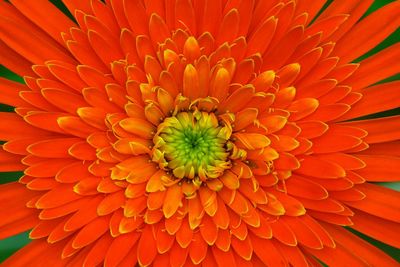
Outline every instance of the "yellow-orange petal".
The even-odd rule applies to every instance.
[[[166,192],[165,201],[163,205],[163,212],[166,218],[170,218],[171,216],[175,214],[181,204],[182,194],[182,189],[180,185],[176,184],[171,186],[166,190]]]

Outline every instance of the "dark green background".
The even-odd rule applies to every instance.
[[[1,262],[21,247],[29,242],[28,233],[24,233],[4,240],[0,240],[0,262]],[[400,29],[399,29],[391,35],[379,45],[355,61],[357,62],[376,53],[381,50],[395,43],[400,41]],[[396,259],[400,262],[400,251],[394,248],[368,237],[359,233],[356,233],[360,236],[386,252]],[[0,76],[19,82],[23,82],[22,78],[8,70],[1,65],[0,68]],[[12,181],[16,181],[21,175],[21,173],[17,173],[0,173],[0,183],[6,183]],[[394,0],[376,0],[367,12],[365,16],[384,5]],[[377,114],[370,115],[364,118],[380,117],[400,114],[399,108]],[[50,0],[71,18],[72,17],[60,0]],[[394,189],[400,192],[400,183],[380,183],[383,185]],[[398,74],[380,82],[385,82],[395,80],[400,80],[400,74]],[[0,105],[0,110],[12,112],[14,108],[3,105]],[[330,0],[325,7],[333,1]]]

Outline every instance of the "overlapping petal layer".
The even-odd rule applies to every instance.
[[[159,1],[135,0],[87,1],[63,0],[77,22],[70,20],[48,1],[14,1],[0,3],[2,64],[25,78],[25,85],[2,79],[0,102],[16,107],[15,113],[0,113],[0,139],[5,141],[0,150],[0,171],[25,171],[19,182],[0,185],[0,237],[4,238],[30,229],[31,243],[6,261],[3,266],[37,266],[44,262],[52,266],[194,266],[320,266],[315,257],[332,266],[397,266],[393,259],[341,227],[348,226],[395,247],[399,247],[400,233],[399,193],[372,183],[378,181],[395,182],[400,178],[398,151],[400,116],[366,120],[351,119],[397,107],[400,103],[399,82],[374,83],[399,72],[400,46],[394,45],[356,64],[351,62],[378,44],[399,26],[400,3],[395,1],[359,21],[372,1],[335,1],[314,20],[325,1],[231,0],[193,0]]]

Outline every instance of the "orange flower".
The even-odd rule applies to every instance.
[[[399,72],[400,46],[396,44],[357,64],[351,62],[378,44],[399,26],[400,1],[394,1],[359,22],[373,0],[335,1],[313,21],[325,1],[233,0],[121,0],[99,1],[63,0],[75,19],[74,23],[47,0],[15,1],[0,3],[2,65],[24,77],[25,85],[2,79],[0,102],[16,107],[15,113],[0,113],[0,139],[6,141],[0,151],[0,171],[25,171],[20,181],[0,185],[0,237],[4,238],[30,229],[31,243],[8,259],[2,266],[133,266],[137,263],[142,266],[320,266],[316,258],[332,266],[397,266],[393,259],[342,227],[347,226],[395,247],[400,247],[400,193],[373,183],[398,181],[400,176],[400,116],[365,120],[352,120],[362,116],[398,107],[400,103],[399,81],[372,85]]]

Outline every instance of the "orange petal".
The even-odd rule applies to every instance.
[[[353,225],[352,218],[351,220],[348,216],[344,216],[332,213],[321,212],[310,210],[308,210],[307,213],[314,218],[320,221],[322,221],[330,223],[335,225],[344,226],[349,226]]]
[[[89,171],[88,172],[88,167],[91,165],[88,163],[83,164],[81,163],[83,162],[79,161],[78,162],[70,164],[63,168],[59,170],[59,171],[55,177],[56,180],[63,183],[67,183],[76,182],[91,175]],[[71,173],[75,173],[72,176]]]
[[[3,203],[1,207],[2,210],[12,209],[15,208],[16,210],[15,212],[11,212],[12,218],[6,217],[8,216],[2,218],[2,225],[6,224],[16,218],[21,218],[25,215],[32,213],[33,209],[28,209],[26,205],[26,201],[35,197],[38,194],[28,189],[24,185],[18,182],[11,182],[0,185],[0,188],[2,191],[0,198],[1,203]]]
[[[395,108],[400,106],[400,97],[399,90],[395,90],[400,86],[400,82],[395,81],[389,83],[381,84],[367,88],[363,89],[362,92],[363,96],[362,99],[352,106],[351,110],[344,115],[341,119],[344,120],[350,119],[391,109]]]
[[[368,181],[397,181],[398,177],[397,166],[399,166],[400,158],[396,157],[383,156],[379,156],[369,155],[371,156],[363,155],[359,155],[358,158],[365,162],[366,166],[362,169],[354,171],[363,177]]]
[[[322,242],[324,246],[330,247],[334,247],[335,245],[333,238],[330,236],[329,232],[314,219],[310,216],[306,214],[306,215],[299,217],[298,217],[309,228],[319,237]]]
[[[308,75],[301,74],[299,80],[300,78],[300,80],[296,82],[296,87],[301,88],[311,85],[316,81],[318,82],[319,81],[331,72],[336,66],[339,59],[338,57],[327,57],[329,58],[322,59],[313,66],[307,74]]]
[[[31,189],[32,190],[50,190],[58,185],[58,183],[53,179],[46,179],[38,178],[32,180],[28,183],[27,184],[27,188]]]
[[[189,63],[193,63],[194,62],[197,69],[202,69],[198,67],[204,63],[205,63],[204,59],[206,59],[204,56],[200,59],[201,55],[200,46],[196,38],[192,36],[191,36],[186,39],[186,40],[183,47],[183,53]],[[206,73],[201,72],[199,76]],[[201,64],[200,61],[204,61]]]
[[[357,90],[357,91],[393,75],[395,75],[398,71],[398,61],[400,57],[399,49],[400,45],[398,44],[394,44],[387,48],[362,61],[360,66],[358,70],[353,75],[346,79],[346,83],[352,86],[353,90]]]
[[[0,146],[0,169],[2,172],[21,171],[25,169],[26,167],[25,165],[21,163],[22,156],[13,154],[8,152],[4,150],[2,146]]]
[[[272,230],[270,224],[270,222],[262,216],[260,216],[260,226],[256,228],[254,227],[249,227],[249,231],[250,229],[252,233],[260,237],[265,239],[269,239],[272,238]]]
[[[280,40],[278,45],[273,48],[266,53],[265,52],[264,58],[267,59],[264,64],[262,70],[275,69],[281,68],[286,61],[292,54],[300,42],[303,35],[304,30],[304,26],[296,26],[286,33],[284,37]]]
[[[135,198],[126,200],[124,208],[124,213],[125,217],[136,217],[140,215],[146,208],[147,199],[146,198],[143,194],[142,196]]]
[[[199,232],[195,232],[193,237],[193,241],[191,242],[189,251],[189,255],[191,259],[194,264],[198,264],[202,262],[206,256],[208,247],[207,243],[204,241]]]
[[[295,149],[299,146],[299,142],[294,138],[290,136],[286,135],[274,135],[270,137],[272,144],[271,146],[276,150],[279,151],[291,151]]]
[[[299,248],[298,246],[291,247],[280,243],[273,240],[272,241],[277,249],[278,249],[280,253],[284,255],[286,260],[288,261],[288,263],[294,266],[304,267],[308,267],[309,265],[303,253]]]
[[[287,117],[279,115],[267,115],[267,116],[259,118],[260,123],[266,127],[268,131],[268,133],[273,133],[278,131],[282,129],[286,124],[288,120]]]
[[[245,179],[247,180],[242,180],[240,183],[239,191],[246,197],[251,201],[258,204],[265,204],[268,202],[267,197],[263,189],[258,186],[258,184],[253,184],[256,182],[249,180],[251,179]]]
[[[163,212],[166,218],[170,218],[171,216],[175,214],[181,204],[182,198],[183,197],[182,192],[182,188],[178,184],[174,184],[168,188],[166,192],[165,201],[163,205]]]
[[[134,247],[138,240],[140,235],[137,233],[133,232],[128,234],[121,235],[113,239],[112,243],[110,244],[106,254],[105,256],[104,265],[111,266],[115,266],[120,263],[123,264],[123,259],[127,256],[131,257],[130,251]]]
[[[288,2],[283,5],[277,12],[277,18],[279,22],[277,26],[276,32],[272,42],[271,46],[275,46],[279,43],[281,39],[290,29],[290,27],[292,23],[296,26],[297,26],[296,20],[292,22],[293,17],[296,6],[293,2]]]
[[[247,51],[247,55],[251,55],[258,52],[259,53],[264,54],[264,53],[267,49],[274,35],[277,24],[277,19],[274,17],[270,17],[270,18],[264,21],[258,27],[251,36],[248,42]],[[267,35],[267,40],[266,38]]]
[[[121,110],[115,105],[109,101],[108,97],[105,92],[93,87],[89,87],[91,88],[86,88],[82,90],[82,93],[85,100],[91,105],[97,107],[103,107],[101,108],[110,112],[117,112]]]
[[[135,118],[128,118],[126,119],[125,119],[120,122],[120,126],[125,130],[132,133],[137,135],[143,138],[150,139],[155,132],[155,130],[154,126],[150,123],[144,120]]]
[[[44,238],[41,240],[36,240],[31,242],[20,250],[14,254],[2,263],[5,266],[25,266],[29,264],[40,264],[40,261],[44,260],[41,255],[45,252],[51,253],[46,257],[46,261],[53,265],[60,264],[66,264],[67,261],[62,262],[60,253],[63,244],[49,245]]]
[[[34,73],[32,69],[32,63],[24,58],[9,47],[3,42],[0,42],[0,49],[2,52],[2,65],[22,77],[27,76],[34,76]]]
[[[250,203],[240,192],[236,191],[232,191],[224,188],[218,193],[221,198],[225,203],[227,205],[235,212],[239,215],[243,215],[248,213],[249,211],[249,207]]]
[[[294,81],[297,77],[300,72],[300,65],[297,63],[294,63],[286,65],[277,71],[275,75],[279,77],[279,82],[281,87],[284,88],[289,86],[293,84]]]
[[[218,229],[214,222],[213,223],[212,218],[206,215],[207,216],[204,216],[202,220],[202,224],[200,226],[200,231],[201,235],[208,245],[212,246],[215,242],[218,236]]]
[[[324,199],[328,197],[328,192],[321,186],[313,181],[300,176],[293,175],[285,182],[289,194],[309,199]]]
[[[72,163],[74,163],[77,161],[70,159],[48,159],[47,161],[43,162],[42,161],[35,163],[29,164],[32,165],[25,170],[25,174],[36,177],[50,177],[54,176],[62,169]]]
[[[190,98],[192,101],[198,98],[199,97],[198,92],[199,94],[199,77],[196,69],[192,64],[188,64],[185,68],[183,76],[183,95]]]
[[[312,148],[313,152],[319,154],[330,153],[344,151],[354,148],[361,144],[362,140],[356,137],[348,135],[337,135],[333,134],[328,130],[325,134],[312,140],[313,144]]]
[[[36,111],[30,113],[24,117],[25,121],[26,121],[30,124],[39,128],[58,133],[65,134],[65,131],[61,128],[60,127],[57,122],[58,119],[65,115],[65,114],[61,113],[51,112]]]
[[[79,194],[82,195],[93,195],[98,194],[99,191],[97,189],[98,186],[101,181],[101,178],[95,177],[88,177],[79,181],[74,187],[74,191]]]
[[[170,265],[170,255],[169,251],[165,253],[157,255],[154,261],[152,266],[157,267],[161,267]],[[134,265],[129,265],[132,266]]]
[[[170,36],[170,32],[162,17],[161,17],[156,13],[152,13],[150,18],[149,25],[149,31],[151,38],[154,43],[161,43],[165,41],[165,39],[169,38]]]
[[[27,137],[31,137],[34,135],[43,136],[50,135],[50,133],[32,126],[27,123],[18,115],[14,113],[0,112],[0,118],[2,122],[0,125],[0,140],[8,140]]]
[[[248,149],[252,150],[259,149],[266,147],[270,144],[270,140],[264,135],[259,134],[255,133],[234,133],[233,135],[239,140],[242,145]]]
[[[310,139],[313,138],[320,136],[328,130],[328,125],[322,122],[318,121],[306,121],[302,122],[298,122],[297,124],[301,129],[301,131],[300,136],[306,138]]]
[[[211,96],[215,97],[221,102],[227,98],[229,88],[230,80],[231,79],[228,71],[224,68],[219,68],[215,73],[215,74],[212,80],[211,79],[210,92]]]
[[[212,246],[211,249],[215,258],[215,260],[217,264],[217,266],[222,266],[225,264],[228,266],[236,267],[237,266],[232,252],[233,251],[229,250],[226,253],[215,246]]]
[[[243,109],[246,105],[252,98],[254,94],[254,87],[249,85],[246,85],[234,91],[225,101],[221,103],[218,109],[221,113],[225,112],[237,112]]]
[[[15,11],[8,8],[12,5],[4,4],[2,8],[3,13],[1,18],[2,22],[1,24],[3,28],[1,32],[2,39],[7,45],[30,61],[37,64],[41,64],[50,59],[61,60],[65,62],[76,63],[64,48],[57,43],[53,39],[38,28],[25,20],[21,20],[18,16],[22,16]],[[24,43],[32,41],[31,49],[23,45]],[[10,31],[14,31],[14,34],[10,35]],[[15,14],[3,14],[7,12]],[[34,33],[32,35],[28,33]],[[25,39],[29,37],[31,39]]]
[[[67,203],[80,198],[80,196],[74,193],[71,186],[67,185],[63,185],[58,187],[57,187],[46,193],[36,202],[36,206],[42,208],[53,208]]]
[[[398,28],[399,19],[396,15],[400,10],[400,4],[395,2],[384,6],[361,21],[354,27],[336,44],[334,53],[340,56],[342,62],[348,62],[360,56],[378,44]],[[357,39],[357,41],[353,41],[357,37],[362,37]],[[366,36],[374,36],[374,38],[370,38]]]
[[[196,28],[195,11],[190,0],[178,0],[175,5],[175,26],[176,28],[180,28],[183,26],[187,27],[194,36],[196,36]]]
[[[359,267],[367,265],[362,259],[360,255],[356,255],[342,247],[341,245],[337,244],[336,248],[331,248],[327,247],[322,249],[313,249],[305,248],[305,250],[325,263],[331,266],[342,266],[345,264],[351,264],[351,266],[355,266]],[[335,257],[331,257],[331,255],[335,255]]]
[[[99,217],[89,223],[82,228],[78,233],[73,240],[72,245],[73,248],[80,248],[85,246],[93,242],[103,235],[108,229],[109,231],[109,217],[105,216],[103,217]]]
[[[385,266],[389,267],[398,264],[395,260],[388,255],[371,244],[362,239],[349,231],[341,228],[332,226],[333,225],[323,223],[324,229],[325,227],[337,242],[347,249],[350,250],[357,255],[362,255],[363,259],[366,263],[370,265]]]
[[[183,219],[181,226],[176,234],[176,240],[182,248],[186,248],[191,244],[193,236],[193,230],[191,229],[189,224],[188,219]]]
[[[399,139],[400,133],[400,129],[398,126],[400,122],[400,116],[393,116],[389,117],[374,119],[355,121],[341,124],[344,125],[359,128],[368,132],[368,136],[364,138],[364,141],[370,143],[377,143],[395,140]]]
[[[294,121],[296,121],[308,116],[313,113],[317,110],[319,104],[317,99],[312,98],[303,98],[293,102],[287,109],[291,112],[290,119]]]
[[[232,234],[233,235],[237,237],[238,239],[243,240],[247,237],[248,233],[248,226],[246,222],[242,221],[238,224],[238,226],[237,227],[232,225],[230,225],[230,229],[229,229]]]
[[[192,230],[196,229],[199,226],[201,222],[201,220],[204,215],[204,211],[200,200],[198,197],[195,197],[188,200],[188,216],[189,224]]]
[[[236,113],[235,117],[235,121],[233,126],[235,131],[239,131],[254,123],[255,119],[256,120],[258,113],[258,109],[254,108],[246,108]]]
[[[219,30],[217,34],[215,35],[216,37],[216,44],[219,45],[225,42],[230,42],[236,39],[239,29],[239,13],[237,9],[231,9],[223,18],[221,23],[219,26]]]
[[[87,255],[84,262],[84,265],[90,266],[94,266],[103,262],[104,259],[108,250],[113,239],[109,234],[106,234],[99,238],[90,250]]]
[[[0,101],[1,103],[17,107],[18,106],[30,106],[20,97],[19,93],[25,90],[30,90],[26,86],[21,84],[4,78],[0,78],[0,88],[2,93],[0,97]]]
[[[294,156],[292,154],[284,152],[280,152],[282,153],[279,153],[279,158],[275,159],[274,163],[274,167],[278,170],[294,170],[298,169],[301,165],[300,161]]]
[[[351,202],[346,202],[346,204],[350,206],[358,209],[373,215],[378,216],[383,219],[390,220],[396,222],[400,221],[399,206],[397,200],[400,194],[400,193],[391,189],[381,186],[368,183],[362,184],[354,187],[362,192],[367,196],[363,200]]]
[[[158,227],[156,234],[156,239],[155,239],[157,243],[157,249],[159,253],[164,253],[170,250],[170,249],[175,242],[175,237],[174,235],[170,235],[163,227],[161,223]]]
[[[217,196],[216,192],[206,187],[199,189],[199,194],[202,205],[206,213],[211,217],[213,217],[217,211],[218,204],[217,203]]]
[[[319,98],[334,89],[338,82],[337,80],[333,79],[321,79],[303,87],[297,87],[297,89],[296,94],[297,98],[310,97]]]
[[[96,154],[96,150],[85,141],[81,142],[76,143],[69,148],[68,153],[72,156],[77,159],[84,160],[95,160],[97,159]]]
[[[115,225],[117,229],[113,230],[112,225],[110,220],[110,231],[113,236],[117,235],[120,233],[122,234],[132,232],[136,232],[139,227],[140,229],[144,222],[144,219],[141,217],[134,217],[128,218],[123,215],[125,214],[114,212],[112,219],[116,214],[120,214],[122,215],[117,215]],[[118,224],[118,220],[120,220],[119,225]]]
[[[319,184],[325,188],[327,190],[345,190],[350,188],[353,187],[353,182],[347,178],[341,178],[337,179],[328,179],[330,180],[324,179],[315,179],[315,182]]]
[[[355,210],[355,214],[352,219],[355,224],[351,227],[354,229],[380,241],[390,245],[397,248],[400,248],[400,240],[399,236],[400,230],[399,224],[400,223],[386,220],[379,217],[368,214],[361,211]]]
[[[305,246],[316,249],[320,249],[324,246],[323,245],[317,234],[313,232],[310,228],[300,220],[298,219],[299,218],[286,216],[284,220],[292,231],[293,231],[299,243],[304,245]]]
[[[332,12],[328,14],[350,14],[350,16],[347,21],[342,24],[339,30],[335,32],[336,33],[331,36],[332,41],[336,41],[346,34],[349,30],[353,28],[354,26],[366,12],[373,2],[372,0],[367,0],[369,1],[356,2],[358,1],[350,1],[346,2],[346,5],[342,5],[340,4],[338,9],[335,4],[332,7]]]
[[[121,207],[125,202],[125,197],[123,192],[121,191],[120,191],[115,193],[107,195],[106,196],[99,204],[97,207],[97,211],[98,215],[102,216],[107,215]]]
[[[30,3],[25,3],[17,2],[13,3],[14,6],[33,22],[40,27],[61,44],[64,45],[60,32],[67,32],[70,27],[74,26],[73,22],[58,9],[51,4],[45,1],[40,1],[39,5],[33,5]],[[56,20],[59,22],[57,24],[51,23]]]
[[[312,120],[319,120],[325,122],[332,121],[339,118],[352,108],[351,107],[351,106],[347,104],[341,103],[335,103],[333,104],[321,105],[314,113],[310,115],[307,119]]]
[[[305,32],[306,35],[312,35],[321,31],[323,35],[322,40],[325,40],[333,34],[340,26],[342,24],[346,21],[349,16],[348,14],[342,14],[338,13],[336,14],[332,14],[334,15],[328,17],[319,19],[308,28]]]
[[[170,251],[170,266],[175,267],[183,266],[186,262],[187,261],[187,257],[189,253],[188,249],[183,248],[176,242],[175,242]],[[190,265],[190,260],[189,263]]]
[[[323,160],[313,156],[305,156],[301,161],[300,168],[296,170],[296,172],[305,175],[307,175],[319,178],[327,178],[327,179],[331,178],[344,177],[346,173],[342,167],[334,163]]]
[[[153,261],[157,253],[157,249],[154,230],[152,226],[148,225],[148,226],[144,228],[139,241],[138,246],[138,260],[140,264],[145,266],[150,265]]]
[[[221,22],[222,18],[223,8],[223,4],[217,1],[206,1],[206,5],[205,3],[203,18],[202,16],[203,22],[199,26],[201,30],[201,32],[207,32],[207,31],[214,35],[216,34],[216,31]]]
[[[75,136],[86,138],[87,137],[92,133],[96,131],[97,131],[97,129],[90,126],[81,120],[80,118],[72,116],[66,116],[64,117],[58,117],[57,122],[57,123],[61,129],[62,129],[66,132],[71,134]]]
[[[160,86],[168,92],[173,98],[177,96],[179,91],[178,90],[177,85],[174,79],[170,73],[166,71],[162,71],[164,72],[161,72],[159,80]]]
[[[256,64],[254,60],[250,58],[244,60],[237,65],[235,73],[232,79],[232,82],[244,85],[254,78],[254,76]]]
[[[283,220],[278,220],[278,221],[271,223],[270,222],[270,226],[272,231],[272,236],[279,241],[285,245],[290,246],[295,246],[297,245],[297,241],[296,236],[294,233]]]
[[[399,157],[400,155],[400,141],[394,141],[392,142],[388,142],[373,144],[370,145],[368,149],[362,152],[363,154],[370,155],[380,155],[395,156]],[[8,150],[7,145],[4,145],[5,150]]]
[[[294,87],[285,87],[287,88],[280,89],[275,95],[275,100],[272,107],[285,108],[290,105],[290,104],[293,100],[295,97],[296,92],[296,88]]]
[[[219,229],[218,233],[218,237],[214,245],[223,251],[227,251],[230,249],[231,243],[231,238],[232,236],[230,230],[226,229],[227,230]]]
[[[104,35],[100,35],[97,31],[90,29],[88,31],[88,38],[92,49],[94,50],[97,55],[106,66],[111,62],[118,60],[124,57],[122,52],[118,45],[114,44],[115,40],[107,38],[108,37]]]
[[[76,114],[76,110],[80,107],[88,105],[87,104],[83,99],[83,98],[76,94],[65,90],[59,89],[46,88],[41,90],[41,92],[46,99],[54,105],[65,111],[70,113],[74,115]]]
[[[221,229],[227,229],[229,225],[229,216],[226,205],[224,203],[220,198],[217,198],[217,205],[218,205],[216,214],[212,217],[213,220],[216,225]]]
[[[263,239],[252,234],[250,234],[251,241],[253,246],[254,252],[258,257],[261,261],[263,263],[266,265],[271,266],[285,266],[286,264],[284,260],[281,255],[271,241],[266,239]]]
[[[356,170],[364,168],[366,164],[359,158],[355,156],[349,154],[341,153],[331,153],[333,154],[328,154],[318,155],[318,157],[338,164],[344,168],[346,170]]]
[[[101,201],[102,200],[100,196],[96,196],[98,197],[92,197],[89,202],[85,205],[80,207],[78,211],[73,214],[64,224],[63,230],[67,231],[73,231],[78,229],[85,225],[97,217],[98,217],[97,210],[97,206]]]

